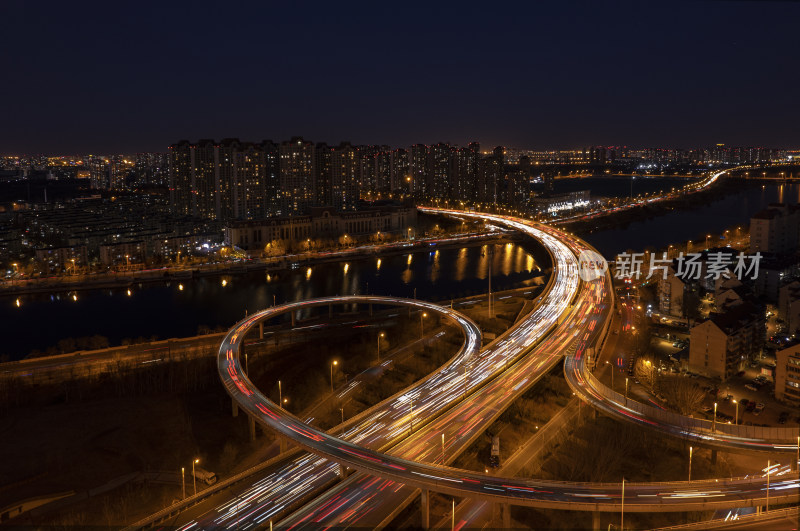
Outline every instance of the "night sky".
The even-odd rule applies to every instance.
[[[800,116],[800,3],[760,1],[523,2],[482,2],[472,7],[459,3],[242,2],[48,2],[1,0],[0,5],[2,63],[0,153],[100,153],[166,150],[166,145],[181,139],[237,137],[246,140],[283,140],[298,134],[314,141],[404,145],[442,141],[461,144],[477,139],[484,146],[503,145],[524,148],[565,148],[604,145],[691,147],[715,144],[797,147]]]

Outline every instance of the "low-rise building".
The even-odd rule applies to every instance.
[[[779,299],[778,312],[779,316],[786,324],[788,334],[794,334],[800,327],[800,281],[795,280],[788,283],[781,287],[779,291]]]
[[[726,380],[740,370],[747,361],[760,357],[764,345],[766,332],[765,315],[763,309],[747,302],[729,308],[725,313],[711,313],[709,318],[693,327],[690,332],[690,349],[689,364],[690,370],[708,377]]]
[[[783,203],[775,203],[751,217],[750,232],[750,251],[752,255],[757,252],[779,254],[787,254],[795,252],[798,247],[798,236],[800,232],[800,206],[796,204],[790,205]]]
[[[275,217],[259,220],[235,221],[228,224],[225,228],[225,243],[247,250],[257,250],[263,248],[269,243],[277,241],[288,247],[307,240],[328,239],[335,239],[346,235],[355,241],[373,236],[377,238],[382,234],[405,235],[408,228],[416,224],[417,211],[415,207],[391,205],[354,211],[339,212],[330,207],[322,207],[312,208],[309,215],[297,216]]]
[[[771,255],[767,255],[761,261],[758,274],[754,281],[754,288],[756,295],[763,297],[766,300],[773,303],[778,303],[780,287],[791,279],[800,277],[800,258],[796,255],[785,255],[781,256]]]
[[[800,343],[776,352],[775,389],[775,395],[776,399],[800,403]]]
[[[74,268],[88,266],[88,254],[86,245],[76,245],[78,246],[58,247],[44,248],[35,250],[35,256],[37,261],[41,264],[47,267],[51,271],[58,271],[63,269],[69,272]]]
[[[101,244],[99,248],[100,252],[100,260],[103,265],[108,266],[124,265],[127,266],[136,266],[143,263],[147,255],[146,243],[141,239],[136,241],[132,241]]]
[[[659,307],[659,312],[676,317],[684,317],[684,298],[687,286],[683,279],[677,276],[674,266],[670,265],[667,269],[667,276],[659,276],[658,285]]]

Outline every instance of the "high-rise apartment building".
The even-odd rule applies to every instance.
[[[315,149],[314,176],[316,195],[316,205],[329,205],[333,204],[331,182],[331,160],[333,148],[324,143],[317,143]]]
[[[304,212],[315,204],[316,194],[314,179],[315,146],[312,142],[306,141],[301,137],[295,137],[288,141],[281,143],[279,150],[280,176],[280,189],[282,194],[284,215],[299,214]]]
[[[452,198],[461,201],[473,201],[476,188],[477,163],[479,155],[475,150],[468,148],[459,148],[453,152],[453,169],[452,173],[453,179],[451,190],[452,190]]]
[[[429,148],[428,153],[428,160],[425,183],[424,199],[447,199],[450,195],[452,166],[451,165],[451,152],[452,148],[447,144],[443,143],[437,143]]]
[[[105,158],[97,156],[92,156],[89,161],[90,183],[92,189],[107,189],[109,185],[108,162]]]
[[[409,154],[408,150],[400,148],[391,152],[390,191],[400,191],[405,194],[411,194],[412,188],[411,178],[409,164]]]
[[[343,142],[331,152],[330,172],[331,192],[331,206],[340,211],[355,210],[361,194],[360,174],[362,160],[358,149],[347,142]]]
[[[271,141],[265,141],[260,144],[241,142],[237,139],[225,139],[219,143],[205,138],[194,145],[185,140],[170,146],[168,154],[170,193],[170,199],[175,212],[214,220],[253,219],[281,213],[278,177],[278,149]]]
[[[409,174],[410,178],[409,184],[410,192],[414,198],[424,198],[426,175],[426,171],[428,159],[428,147],[421,144],[416,144],[410,147],[409,154]]]

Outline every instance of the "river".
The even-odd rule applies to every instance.
[[[250,312],[278,303],[328,296],[363,293],[412,297],[415,289],[418,299],[441,300],[485,292],[488,287],[489,258],[486,245],[474,245],[378,257],[372,256],[272,273],[261,271],[243,274],[196,278],[191,280],[133,285],[129,296],[127,289],[103,289],[47,295],[23,295],[18,308],[13,298],[1,298],[0,315],[6,332],[0,353],[11,359],[20,359],[33,350],[44,350],[66,337],[105,336],[113,346],[128,338],[156,336],[160,338],[192,336],[197,333],[200,326],[227,328]],[[541,247],[532,243],[492,244],[492,290],[500,290],[532,285],[534,276],[551,267],[549,257]]]
[[[581,235],[608,259],[628,249],[640,251],[648,247],[662,248],[674,243],[690,240],[701,242],[707,234],[718,235],[732,227],[749,225],[750,218],[771,203],[781,202],[796,203],[800,200],[800,184],[780,184],[776,182],[763,183],[755,181],[742,182],[742,188],[736,191],[716,198],[702,208],[690,210],[672,210],[651,218],[632,222],[623,227],[601,230]]]

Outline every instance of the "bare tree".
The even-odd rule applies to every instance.
[[[676,411],[683,415],[691,415],[701,406],[705,398],[705,394],[701,388],[693,381],[687,378],[679,376],[663,376],[658,381],[657,388],[660,394],[664,396],[668,405],[672,406]]]
[[[658,374],[655,363],[653,360],[648,357],[637,358],[634,370],[635,376],[639,381],[650,393],[655,393],[658,379]]]

